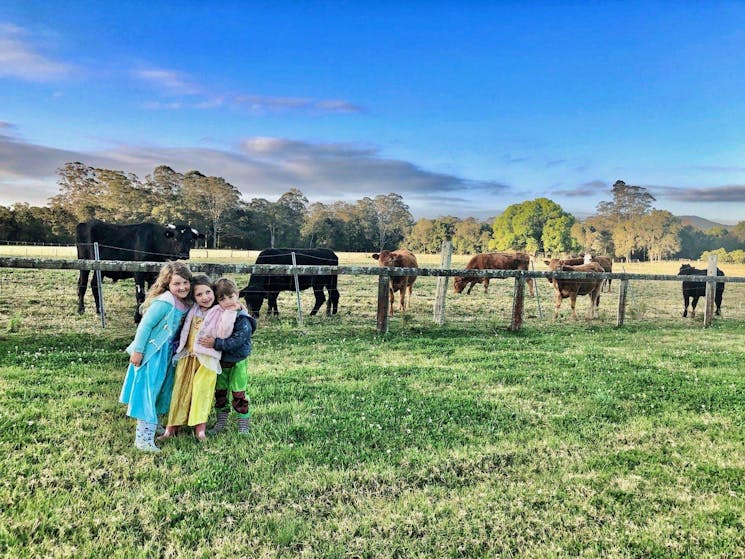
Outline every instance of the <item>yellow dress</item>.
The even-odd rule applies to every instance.
[[[204,319],[195,315],[192,320],[185,348],[185,355],[178,360],[176,368],[172,398],[167,425],[172,426],[188,425],[193,426],[207,422],[212,406],[217,375],[217,371],[209,368],[204,362],[209,362],[209,359],[201,359],[194,352],[194,346]]]

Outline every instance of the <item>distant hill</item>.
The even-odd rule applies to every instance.
[[[715,227],[722,227],[728,230],[733,229],[734,225],[728,225],[712,221],[696,216],[676,216],[682,221],[683,225],[690,225],[695,228],[705,231]]]

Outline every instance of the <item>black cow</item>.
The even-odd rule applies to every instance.
[[[170,225],[166,227],[151,223],[142,223],[126,225],[108,224],[98,220],[92,220],[76,225],[76,240],[78,259],[95,260],[94,243],[99,243],[99,260],[138,261],[152,261],[163,262],[167,260],[188,259],[193,241],[204,236],[188,225]],[[157,277],[157,272],[135,272],[101,271],[102,277],[109,277],[115,282],[119,280],[134,277],[135,282],[137,307],[134,316],[135,323],[139,323],[141,317],[139,308],[145,297],[145,282],[150,286]],[[82,314],[85,310],[84,299],[87,288],[89,270],[80,270],[78,282],[78,313]],[[91,286],[96,306],[96,312],[100,313],[101,304],[99,298],[97,275],[92,273]]]
[[[691,300],[691,318],[695,318],[695,311],[699,297],[705,297],[706,293],[706,283],[702,282],[682,281],[682,289],[684,304],[684,310],[681,316],[685,317],[688,315],[689,297]],[[683,264],[680,268],[678,275],[690,275],[705,276],[708,274],[707,270],[698,269],[694,268],[688,264]],[[725,282],[716,282],[715,299],[716,308],[715,314],[720,315],[720,309],[722,301]],[[717,267],[717,277],[726,275]]]
[[[252,274],[249,283],[239,294],[245,298],[249,311],[254,317],[258,317],[264,298],[268,300],[268,313],[278,315],[277,300],[280,291],[295,291],[294,275],[274,275]],[[275,264],[292,265],[292,252],[294,252],[297,265],[338,266],[338,256],[331,250],[326,248],[304,249],[270,248],[261,251],[256,260],[255,264]],[[303,290],[312,287],[315,297],[315,306],[309,315],[315,315],[321,306],[326,301],[326,315],[336,314],[338,310],[339,294],[337,287],[337,275],[298,275],[299,288]],[[324,287],[328,292],[328,302],[324,294]]]

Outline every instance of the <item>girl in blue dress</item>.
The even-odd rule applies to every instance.
[[[160,452],[154,441],[159,414],[168,413],[173,385],[173,366],[171,362],[174,338],[178,336],[182,319],[191,306],[191,284],[192,274],[184,262],[174,261],[165,264],[150,289],[143,304],[144,313],[133,341],[126,350],[130,355],[129,365],[120,396],[120,402],[127,405],[127,415],[137,420],[136,428],[135,447],[139,450],[147,452]]]

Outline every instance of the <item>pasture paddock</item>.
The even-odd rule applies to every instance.
[[[90,309],[77,322],[67,317],[68,301],[76,301],[76,272],[57,270],[0,269],[0,332],[11,327],[45,328],[47,323],[53,330],[64,320],[73,331],[83,331],[98,324]],[[501,329],[510,326],[514,285],[513,279],[492,279],[488,295],[475,289],[470,295],[454,294],[450,277],[445,302],[445,323],[455,325],[471,325],[476,329]],[[624,324],[629,325],[651,323],[675,324],[679,322],[698,327],[704,322],[701,305],[695,319],[686,321],[681,318],[683,303],[680,283],[668,281],[638,281],[630,280]],[[360,276],[340,275],[338,279],[340,299],[338,319],[353,329],[375,328],[377,305],[377,276]],[[536,278],[537,297],[531,297],[525,291],[523,328],[562,327],[571,321],[569,304],[563,302],[558,321],[551,320],[556,300],[552,286],[544,278]],[[390,321],[389,328],[393,333],[399,329],[436,327],[431,318],[437,283],[437,277],[419,276],[414,287],[410,309],[405,313],[397,313]],[[114,283],[104,280],[107,320],[118,324],[134,289],[132,281],[127,280]],[[745,283],[726,283],[721,315],[714,320],[745,321]],[[193,249],[191,263],[253,263],[259,251],[222,251]],[[601,293],[601,301],[594,325],[612,328],[616,325],[619,280],[611,293]],[[616,272],[676,275],[680,265],[677,261],[654,263],[616,264]],[[291,291],[280,295],[278,302],[280,321],[296,322],[296,297]],[[338,253],[340,265],[378,266],[368,253]],[[26,304],[50,305],[53,310],[47,319],[37,317],[31,325],[23,309]],[[418,255],[420,268],[435,268],[439,266],[440,255]],[[307,316],[315,301],[310,290],[300,293],[304,318],[315,318]],[[727,276],[745,276],[745,265],[719,264]],[[451,269],[464,268],[469,257],[465,255],[453,255]],[[577,300],[577,314],[582,317],[587,311],[590,298],[583,296]],[[248,284],[249,274],[228,274],[240,287]],[[262,313],[260,320],[261,325],[277,320]],[[548,270],[542,261],[536,261],[535,270]],[[89,292],[88,306],[92,306],[92,296]],[[0,247],[0,255],[4,256],[5,247]],[[700,267],[706,268],[705,263],[693,263]]]
[[[0,269],[0,555],[11,557],[400,557],[661,557],[726,558],[745,556],[745,381],[740,284],[727,284],[721,316],[705,331],[700,318],[683,320],[680,283],[632,281],[625,328],[615,328],[615,303],[607,308],[602,294],[599,319],[590,324],[563,317],[554,324],[545,304],[543,320],[533,317],[535,301],[526,297],[526,317],[521,332],[508,332],[512,280],[493,280],[489,295],[455,296],[449,288],[445,326],[432,324],[435,277],[418,277],[410,311],[393,318],[387,336],[375,334],[376,278],[340,276],[340,315],[307,318],[302,328],[294,323],[294,295],[279,297],[281,320],[261,319],[251,360],[252,434],[242,439],[233,422],[225,433],[201,445],[187,435],[168,442],[159,456],[139,454],[132,448],[132,424],[117,399],[127,360],[123,351],[135,331],[130,316],[132,281],[105,285],[109,322],[103,331],[95,314],[76,315],[75,271]],[[634,268],[628,272],[676,274],[678,262]],[[367,265],[372,259],[341,253],[341,263]],[[435,267],[437,255],[419,262],[422,267]],[[745,274],[720,263],[727,276]],[[537,280],[541,294],[549,293],[548,281]]]

